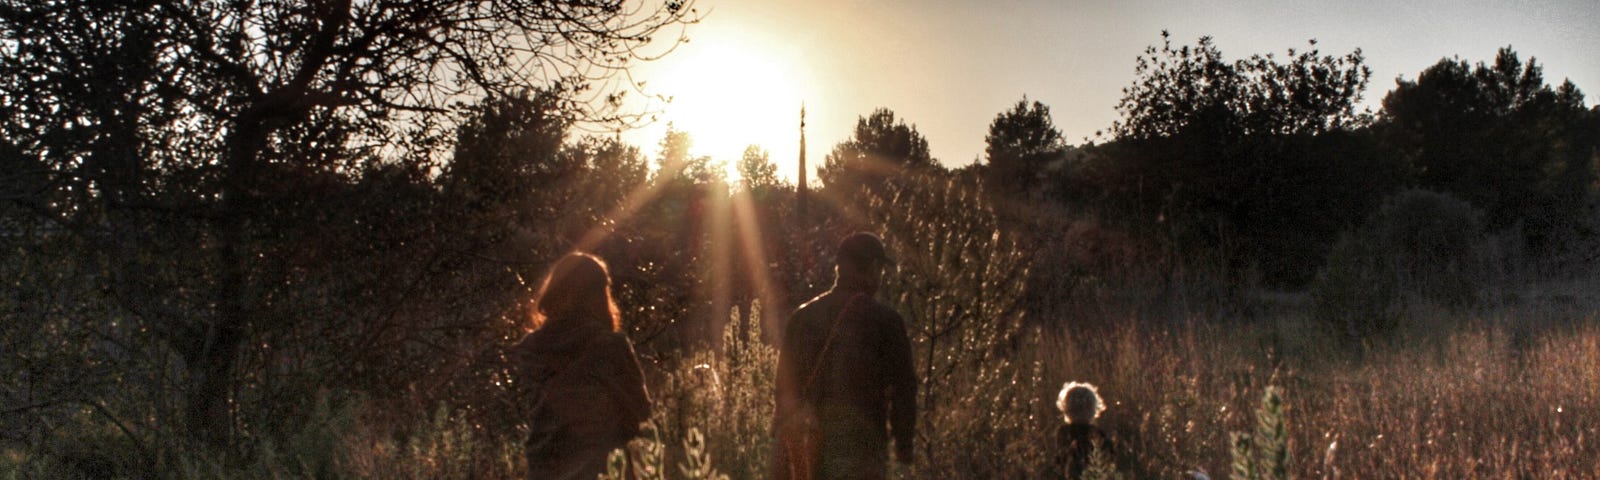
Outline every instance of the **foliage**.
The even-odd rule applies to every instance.
[[[1520,224],[1530,247],[1538,253],[1559,253],[1574,237],[1593,234],[1591,207],[1594,200],[1595,150],[1600,144],[1600,129],[1585,125],[1585,118],[1594,114],[1584,108],[1584,96],[1569,80],[1555,89],[1545,83],[1540,65],[1531,58],[1524,64],[1510,47],[1500,49],[1493,63],[1471,65],[1462,59],[1443,59],[1420,73],[1415,80],[1402,79],[1385,98],[1381,128],[1398,155],[1409,160],[1421,187],[1450,193],[1484,209],[1488,228],[1499,230]]]
[[[1472,306],[1491,264],[1480,247],[1484,241],[1482,213],[1463,201],[1447,194],[1411,189],[1392,195],[1358,231],[1344,235],[1336,245],[1311,288],[1316,317],[1334,327],[1345,341],[1358,342],[1392,330],[1401,320],[1403,308],[1410,298],[1452,307]]]
[[[686,362],[669,378],[666,389],[678,396],[661,398],[667,421],[662,424],[671,435],[687,435],[692,425],[697,425],[709,436],[702,444],[706,454],[723,462],[719,469],[738,478],[755,478],[764,476],[769,466],[771,435],[770,423],[774,413],[777,349],[762,342],[762,307],[757,303],[753,312],[744,320],[738,319],[738,312],[732,312],[724,331],[721,351],[701,351],[686,358]]]
[[[1245,60],[1227,62],[1210,37],[1201,37],[1196,45],[1174,48],[1166,31],[1162,31],[1162,48],[1148,47],[1136,63],[1134,81],[1117,107],[1125,117],[1112,128],[1119,138],[1144,139],[1175,136],[1197,128],[1244,135],[1313,134],[1361,126],[1368,120],[1355,110],[1371,74],[1359,49],[1342,57],[1320,56],[1313,39],[1306,51],[1287,50],[1287,63],[1280,63],[1272,54],[1255,55]]]
[[[658,431],[648,423],[643,430],[642,436],[630,442],[627,447],[615,450],[609,455],[607,469],[599,478],[604,480],[636,478],[642,480],[665,480],[669,478],[681,478],[687,480],[727,480],[730,476],[718,472],[711,464],[710,452],[705,449],[705,438],[697,429],[690,427],[683,442],[684,462],[677,466],[682,477],[674,477],[667,474],[672,470],[667,465],[666,450],[661,444]]]
[[[1115,460],[1106,450],[1096,446],[1090,456],[1088,464],[1081,477],[1084,480],[1122,480],[1128,477],[1118,470]]]
[[[1025,196],[1039,187],[1046,168],[1053,162],[1063,159],[1065,143],[1062,133],[1053,124],[1048,107],[1036,100],[1030,104],[1025,97],[1010,109],[997,115],[990,124],[986,138],[987,184],[991,190],[1001,190],[1013,196]]]
[[[918,443],[915,475],[921,477],[960,478],[977,476],[1030,477],[1042,459],[1036,446],[1049,437],[1045,427],[1035,420],[1051,407],[1032,390],[1006,386],[1043,384],[1038,366],[1026,355],[1037,346],[1023,323],[1019,304],[1030,264],[1015,244],[1002,234],[973,178],[940,173],[904,176],[901,183],[869,202],[867,213],[882,230],[897,265],[885,275],[882,297],[907,318],[920,385]],[[963,438],[988,450],[974,450],[941,439]]]
[[[743,188],[748,191],[752,191],[779,187],[782,183],[777,174],[777,165],[771,161],[769,152],[756,145],[750,145],[745,149],[737,166]]]
[[[723,180],[723,164],[714,161],[708,156],[691,156],[690,151],[693,144],[692,137],[687,133],[670,125],[659,145],[660,155],[657,160],[657,179],[665,178],[678,183],[695,184],[706,184]]]
[[[1315,306],[1313,316],[1331,328],[1342,342],[1354,344],[1392,331],[1400,322],[1402,298],[1395,273],[1380,246],[1366,237],[1356,234],[1344,234],[1334,245],[1327,261],[1310,287],[1310,295]]]
[[[1134,81],[1117,107],[1124,117],[1114,126],[1115,142],[1092,149],[1083,163],[1068,171],[1067,200],[1108,214],[1131,219],[1186,258],[1222,258],[1232,284],[1243,285],[1255,274],[1271,284],[1294,286],[1309,280],[1299,259],[1322,257],[1337,231],[1365,216],[1365,209],[1400,180],[1392,158],[1379,155],[1368,137],[1355,131],[1367,124],[1367,115],[1355,111],[1370,74],[1359,49],[1343,57],[1323,56],[1314,47],[1301,53],[1291,49],[1284,62],[1269,54],[1228,62],[1207,36],[1194,46],[1174,47],[1164,34],[1161,48],[1149,47],[1137,63]]]
[[[762,342],[760,303],[744,321],[735,310],[723,331],[722,350],[699,350],[683,358],[659,383],[652,396],[657,403],[652,417],[639,436],[625,448],[614,451],[609,459],[608,478],[625,478],[629,469],[638,478],[657,479],[678,478],[699,479],[764,477],[767,471],[771,440],[770,422],[773,414],[777,349]],[[670,440],[682,438],[681,446]]]
[[[521,207],[536,215],[532,222],[548,222],[557,213],[555,199],[569,197],[576,192],[568,191],[575,175],[581,171],[583,158],[563,154],[562,147],[571,122],[558,108],[559,98],[552,94],[519,92],[505,97],[491,97],[472,107],[464,125],[458,130],[454,153],[439,182],[446,196],[468,209],[506,211],[509,203],[532,201],[533,208]]]
[[[1256,410],[1256,429],[1252,432],[1234,432],[1229,435],[1232,440],[1232,475],[1228,478],[1242,480],[1289,480],[1290,448],[1283,401],[1277,388],[1269,385],[1264,392],[1259,406]]]
[[[1364,227],[1400,279],[1402,288],[1423,298],[1447,305],[1469,305],[1475,302],[1478,289],[1487,267],[1477,248],[1484,239],[1483,213],[1467,202],[1450,195],[1422,190],[1405,190],[1387,199]]]
[[[859,118],[851,138],[836,145],[826,158],[817,175],[827,189],[845,195],[852,195],[856,190],[864,188],[875,192],[892,179],[899,178],[902,174],[938,167],[929,152],[927,140],[913,126],[896,119],[894,112],[880,107],[867,116]]]

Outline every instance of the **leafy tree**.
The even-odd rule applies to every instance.
[[[638,148],[611,137],[602,138],[587,136],[567,145],[564,150],[565,155],[576,157],[572,160],[586,167],[579,179],[581,201],[570,202],[569,207],[588,211],[585,223],[591,225],[601,222],[610,209],[620,204],[630,196],[644,187],[649,174],[648,162]]]
[[[782,183],[777,174],[777,165],[771,161],[769,153],[765,150],[756,145],[750,145],[745,150],[737,166],[741,177],[741,181],[746,190],[753,191],[760,189],[777,187]]]
[[[281,240],[298,210],[321,205],[303,200],[306,192],[332,193],[334,183],[380,170],[377,160],[399,164],[398,171],[426,172],[450,122],[443,116],[462,95],[499,94],[530,87],[551,87],[563,108],[591,121],[625,118],[614,108],[620,94],[607,83],[641,56],[639,49],[664,28],[696,19],[688,4],[673,1],[655,11],[641,11],[617,1],[494,2],[466,0],[439,2],[325,0],[298,2],[103,2],[61,0],[12,4],[0,9],[0,96],[6,99],[0,129],[24,163],[48,166],[54,187],[24,202],[37,213],[73,226],[75,233],[107,241],[91,251],[116,260],[156,244],[151,236],[130,235],[157,213],[191,225],[192,236],[169,237],[205,260],[192,265],[206,282],[181,291],[199,291],[187,316],[154,316],[155,329],[182,357],[185,422],[191,436],[222,444],[234,429],[229,413],[240,360],[258,352],[252,337],[277,321],[264,313],[275,301],[276,278],[257,267],[286,252],[267,245]],[[113,279],[132,273],[137,265],[114,261]]]
[[[879,108],[870,115],[859,118],[851,138],[838,144],[826,157],[824,164],[817,174],[827,188],[848,196],[863,188],[875,192],[887,182],[909,170],[935,169],[938,165],[930,155],[927,141],[914,127],[896,119],[891,109]]]
[[[1113,144],[1094,150],[1086,164],[1074,168],[1076,194],[1100,202],[1098,206],[1140,221],[1186,255],[1220,260],[1235,285],[1254,269],[1273,282],[1299,283],[1310,277],[1300,263],[1306,258],[1318,258],[1344,223],[1358,221],[1364,212],[1352,208],[1371,204],[1384,192],[1372,190],[1396,183],[1385,176],[1394,171],[1369,154],[1355,128],[1367,124],[1367,115],[1354,110],[1370,75],[1359,49],[1342,57],[1323,56],[1314,48],[1299,53],[1292,49],[1284,62],[1269,54],[1228,62],[1208,36],[1193,46],[1174,47],[1164,31],[1162,47],[1151,47],[1137,60],[1135,79],[1118,106],[1124,117],[1112,128],[1117,137]],[[1285,233],[1301,241],[1283,242]]]
[[[570,122],[558,108],[557,99],[549,95],[530,96],[524,92],[505,97],[491,98],[473,108],[468,119],[458,132],[454,154],[441,179],[446,194],[457,198],[472,209],[490,209],[510,202],[523,203],[535,190],[552,189],[559,180],[570,176],[585,165],[573,161],[583,158],[562,154],[562,147]]]
[[[1545,83],[1540,65],[1532,58],[1524,64],[1510,47],[1500,49],[1493,64],[1471,64],[1461,59],[1442,59],[1412,81],[1402,79],[1384,101],[1382,126],[1389,142],[1401,157],[1409,159],[1419,185],[1451,193],[1485,209],[1489,229],[1503,229],[1521,222],[1530,247],[1538,251],[1553,252],[1571,236],[1593,227],[1587,224],[1595,177],[1593,158],[1598,138],[1593,128],[1585,128],[1584,95],[1568,81],[1553,89]]]
[[[724,176],[722,167],[708,156],[692,156],[690,150],[694,144],[690,133],[678,130],[670,124],[659,145],[660,151],[657,161],[657,178],[663,178],[691,184],[705,184],[722,181]]]
[[[1062,158],[1066,147],[1062,134],[1054,125],[1047,106],[1037,101],[1030,103],[1025,98],[1016,103],[1011,110],[1001,113],[991,122],[986,140],[987,172],[987,185],[991,190],[1004,191],[1013,195],[1026,194],[1038,188],[1045,169],[1050,163]]]
[[[1135,66],[1136,81],[1126,89],[1117,108],[1124,116],[1112,129],[1119,139],[1145,139],[1176,136],[1197,128],[1236,135],[1317,133],[1362,126],[1370,120],[1355,109],[1371,75],[1359,48],[1343,57],[1320,56],[1313,39],[1306,51],[1287,50],[1287,62],[1279,62],[1273,54],[1258,55],[1228,63],[1210,37],[1201,37],[1195,46],[1173,47],[1168,32],[1162,31],[1162,48],[1148,47]]]

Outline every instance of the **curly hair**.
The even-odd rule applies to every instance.
[[[1062,412],[1068,424],[1092,424],[1105,409],[1104,403],[1099,395],[1096,387],[1092,384],[1080,382],[1069,382],[1064,384],[1059,394],[1056,404],[1057,408]]]

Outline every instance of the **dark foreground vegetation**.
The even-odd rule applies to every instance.
[[[1169,478],[1194,469],[1236,478],[1580,478],[1600,476],[1600,342],[1596,184],[1600,114],[1571,83],[1550,87],[1537,64],[1507,48],[1490,62],[1445,59],[1389,90],[1378,113],[1355,110],[1370,81],[1360,52],[1330,57],[1311,49],[1230,61],[1210,41],[1153,47],[1140,57],[1116,126],[1081,145],[1068,145],[1041,103],[1024,101],[993,119],[986,162],[952,171],[940,166],[917,130],[885,108],[860,118],[854,135],[825,154],[820,189],[797,193],[758,147],[737,161],[741,181],[724,180],[717,159],[691,157],[689,135],[669,131],[655,157],[582,128],[617,117],[604,100],[611,76],[514,66],[503,59],[612,61],[664,27],[693,19],[690,7],[674,3],[648,17],[586,2],[540,3],[484,20],[468,3],[378,2],[317,7],[54,2],[0,8],[0,401],[0,478],[519,478],[524,424],[504,383],[502,349],[527,332],[528,283],[564,251],[589,249],[610,262],[627,331],[644,357],[657,418],[634,450],[663,477],[761,477],[769,450],[774,356],[769,343],[786,310],[827,287],[833,242],[858,228],[881,232],[898,261],[881,296],[907,316],[921,384],[918,454],[905,478],[1022,478],[1044,470],[1056,424],[1054,393],[1068,379],[1096,383],[1110,405],[1100,423],[1123,447],[1096,472],[1106,478]]]

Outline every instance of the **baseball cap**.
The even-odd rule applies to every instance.
[[[895,264],[894,260],[889,256],[881,239],[877,235],[867,232],[856,232],[847,236],[839,243],[836,255],[836,261],[842,262],[848,259],[858,264],[868,261],[878,261],[888,265]]]

